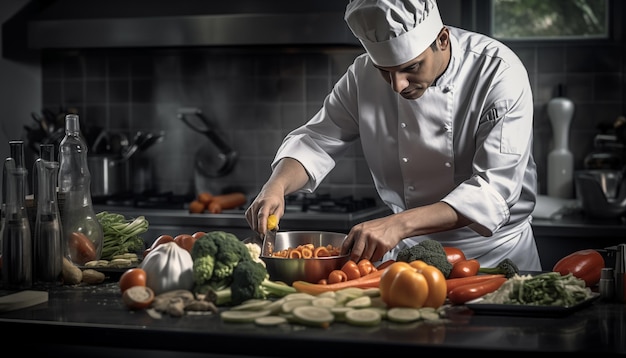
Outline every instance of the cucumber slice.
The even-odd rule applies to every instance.
[[[441,318],[439,313],[433,310],[434,311],[426,311],[420,312],[421,318],[421,319],[431,321],[439,320]]]
[[[282,324],[287,323],[287,318],[280,316],[264,316],[260,317],[257,317],[254,321],[255,324],[262,326],[274,326]]]
[[[284,313],[291,313],[294,309],[295,308],[301,306],[311,306],[312,299],[293,299],[291,300],[287,300],[282,304],[281,308],[281,312]]]
[[[374,326],[379,325],[382,319],[381,314],[377,310],[373,309],[354,309],[346,312],[345,317],[347,323],[352,325],[359,326]]]
[[[320,307],[310,306],[299,306],[294,308],[292,312],[296,320],[300,323],[306,325],[327,328],[334,320],[334,316],[329,309]]]
[[[414,308],[402,307],[395,307],[387,310],[387,319],[394,322],[401,323],[407,323],[416,321],[422,318],[419,309]]]
[[[292,293],[282,297],[284,299],[287,301],[294,300],[306,299],[311,300],[315,298],[316,298],[316,296],[306,293],[300,292],[296,292],[298,293]]]
[[[353,299],[345,303],[346,308],[347,307],[358,308],[366,308],[371,306],[372,302],[371,297],[369,296],[361,296]]]
[[[227,311],[223,311],[220,315],[221,319],[225,322],[238,323],[249,323],[253,322],[256,318],[270,315],[270,310],[246,311],[237,311],[229,310]]]
[[[330,308],[334,307],[337,305],[337,301],[333,298],[327,297],[320,297],[313,299],[311,302],[312,306]]]
[[[339,321],[342,322],[346,320],[346,314],[348,311],[355,310],[355,308],[348,307],[342,306],[337,306],[330,308],[331,313],[335,316],[335,321]]]

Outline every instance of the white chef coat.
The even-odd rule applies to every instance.
[[[473,222],[467,227],[444,232],[407,238],[382,259],[396,258],[398,251],[428,238],[438,240],[443,246],[453,246],[462,250],[468,258],[477,258],[483,267],[492,267],[506,257],[512,259],[521,270],[542,270],[530,222],[536,198],[536,167],[532,154],[533,128],[533,101],[528,75],[519,58],[507,47],[491,38],[449,26],[452,56],[446,72],[417,100],[404,99],[383,79],[367,54],[358,56],[327,97],[321,110],[309,121],[286,136],[275,157],[272,167],[283,157],[295,158],[307,169],[309,181],[302,191],[313,192],[335,165],[335,159],[359,138],[377,190],[382,200],[396,213],[407,209],[443,201]]]

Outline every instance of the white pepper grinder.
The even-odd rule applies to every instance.
[[[551,99],[547,105],[547,112],[553,129],[554,141],[554,149],[548,154],[547,163],[547,196],[568,199],[574,197],[573,159],[573,155],[568,146],[568,139],[570,126],[574,112],[574,105],[572,101],[562,95],[562,89],[559,85],[559,96]]]

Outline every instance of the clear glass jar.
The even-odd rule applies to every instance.
[[[62,224],[68,258],[75,264],[80,266],[89,261],[100,259],[103,241],[103,231],[93,209],[90,186],[91,177],[87,161],[87,145],[81,133],[78,114],[67,114],[65,128],[65,135],[59,146],[59,171],[58,176],[59,194],[63,201]]]

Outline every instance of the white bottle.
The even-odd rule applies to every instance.
[[[562,97],[557,97],[550,100],[547,106],[547,110],[553,130],[554,138],[554,149],[548,154],[547,163],[547,196],[568,199],[573,198],[574,194],[573,155],[568,146],[568,139],[570,126],[574,111],[574,104],[570,99]]]

